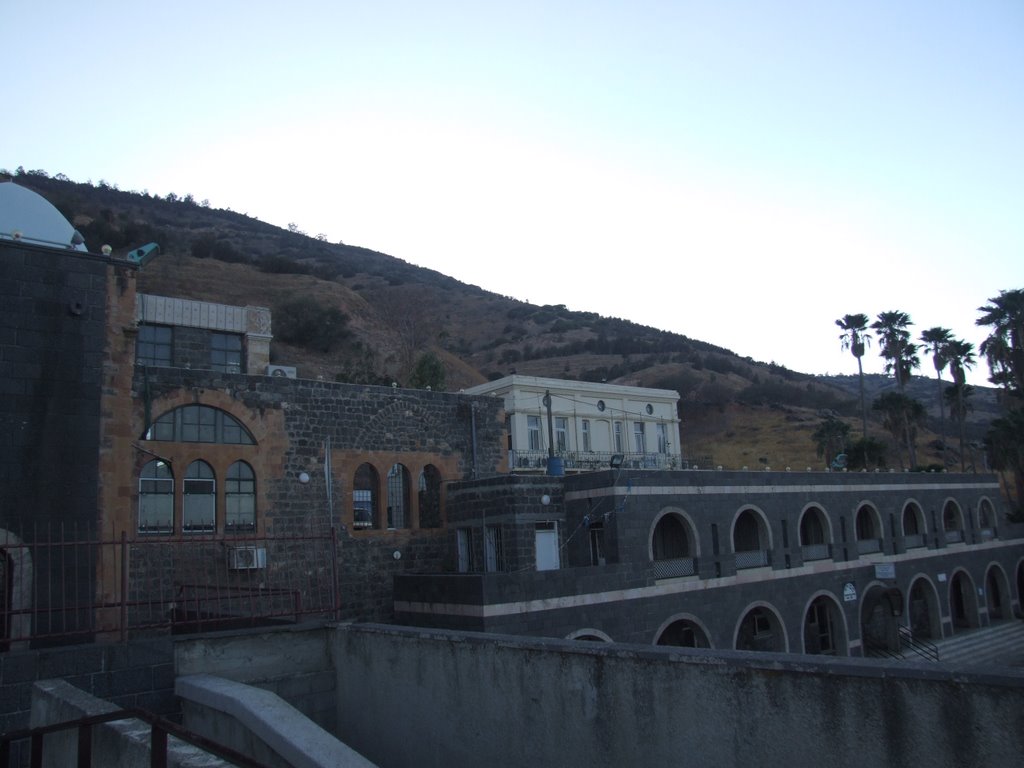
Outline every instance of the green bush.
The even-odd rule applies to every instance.
[[[351,334],[347,327],[348,317],[338,309],[321,303],[310,297],[294,298],[279,306],[274,311],[274,334],[281,341],[324,353],[329,352]]]

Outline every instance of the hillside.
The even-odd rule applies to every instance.
[[[312,238],[292,228],[285,230],[232,211],[211,209],[189,198],[156,197],[29,172],[18,174],[15,181],[42,194],[77,226],[91,251],[109,243],[117,255],[151,240],[161,245],[161,255],[140,271],[139,288],[146,293],[273,308],[275,337],[271,350],[273,362],[296,366],[303,377],[369,383],[409,382],[416,361],[427,351],[436,354],[444,368],[446,389],[454,390],[512,373],[671,388],[680,392],[683,454],[705,466],[795,468],[822,465],[811,436],[826,412],[838,414],[860,434],[857,376],[814,376],[740,357],[716,345],[614,318],[557,306],[535,306],[505,297],[369,249]],[[921,464],[939,461],[934,381],[923,370],[908,391],[928,408],[932,417],[917,441]],[[994,389],[978,388],[972,399],[967,439],[977,441],[998,411]],[[867,376],[867,403],[895,384],[883,376]],[[879,423],[869,414],[871,434],[889,441]],[[956,443],[946,414],[950,446]],[[898,465],[896,453],[890,448],[890,465]]]

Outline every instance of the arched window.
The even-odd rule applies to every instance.
[[[653,559],[657,561],[690,557],[690,547],[685,523],[681,517],[675,514],[670,513],[662,516],[655,527],[652,538],[652,551]]]
[[[878,552],[882,550],[882,539],[880,527],[872,506],[865,504],[858,509],[855,520],[855,528],[858,550],[858,554],[864,554]]]
[[[152,424],[143,437],[147,440],[245,445],[254,445],[255,441],[249,431],[234,417],[222,410],[207,405],[190,405],[176,408],[162,415]]]
[[[916,502],[908,502],[904,507],[902,516],[903,544],[906,549],[925,547],[925,535],[927,531],[922,510]]]
[[[945,538],[948,543],[956,543],[964,541],[964,530],[963,517],[960,509],[956,502],[951,499],[945,503],[943,510],[943,526],[945,534]]]
[[[419,519],[421,528],[437,528],[441,526],[441,474],[434,465],[427,465],[420,473],[418,485]]]
[[[392,529],[409,528],[408,514],[409,486],[408,472],[402,464],[396,463],[389,470],[387,476],[387,528]]]
[[[370,529],[379,527],[378,505],[379,483],[378,473],[372,465],[365,463],[357,468],[353,482],[353,525],[355,529]]]
[[[142,468],[139,481],[139,516],[138,527],[140,533],[150,533],[167,534],[173,532],[174,510],[174,476],[169,464],[161,460],[152,460]]]
[[[736,645],[736,650],[763,651],[775,651],[784,652],[786,648],[785,634],[782,623],[774,611],[764,606],[758,606],[751,609],[744,617],[737,630]]]
[[[734,525],[732,538],[733,548],[735,555],[736,568],[741,569],[765,566],[770,564],[769,552],[770,546],[768,529],[764,520],[754,509],[745,509],[738,516]]]
[[[827,523],[823,511],[818,506],[813,506],[806,509],[800,520],[799,535],[803,561],[812,561],[826,559],[831,556],[831,551]]]
[[[256,527],[255,475],[251,467],[245,461],[237,461],[229,467],[225,481],[225,532],[254,532]]]
[[[183,488],[183,533],[211,533],[215,531],[216,521],[216,485],[213,470],[205,461],[198,460],[191,463],[186,471]]]

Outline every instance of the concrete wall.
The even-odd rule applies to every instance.
[[[338,737],[381,766],[560,766],[689,765],[786,767],[917,765],[941,767],[1016,765],[1024,753],[1024,673],[989,675],[908,665],[886,666],[859,659],[836,659],[821,663],[779,655],[721,651],[706,655],[688,650],[536,640],[367,625],[339,626],[332,645],[338,676]]]

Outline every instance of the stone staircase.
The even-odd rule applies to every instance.
[[[988,627],[959,631],[953,635],[934,642],[939,652],[939,663],[969,666],[1003,666],[1024,667],[1024,621],[1012,619],[996,623]],[[919,661],[922,659],[906,655],[907,660]]]

